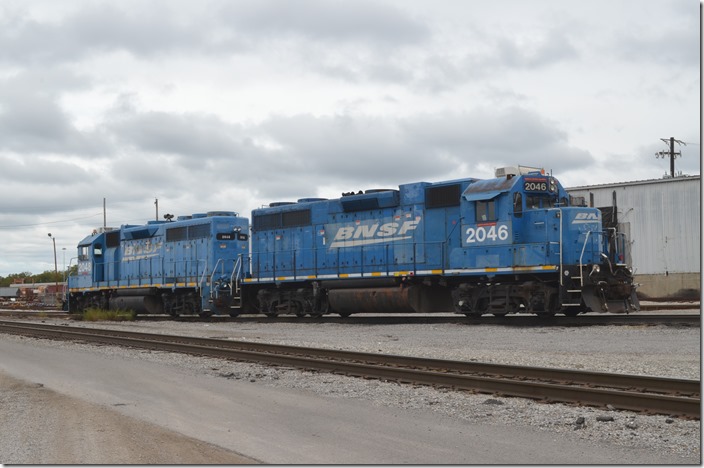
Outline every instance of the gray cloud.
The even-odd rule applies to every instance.
[[[682,29],[675,27],[662,29],[656,28],[656,32],[647,35],[626,31],[619,34],[617,56],[621,59],[629,62],[644,63],[656,63],[666,66],[700,67],[700,51],[691,45],[698,41],[697,28],[688,28]]]
[[[39,21],[29,16],[7,15],[4,20],[0,19],[0,47],[4,52],[0,61],[26,64],[43,65],[77,61],[89,56],[117,51],[126,51],[138,56],[152,56],[163,52],[203,49],[208,43],[208,28],[200,28],[195,24],[181,23],[171,16],[169,8],[158,8],[158,3],[150,8],[144,5],[137,9],[132,9],[129,13],[106,2],[89,2],[59,21]]]
[[[85,155],[90,154],[104,154],[110,151],[111,146],[106,138],[97,131],[79,131],[72,122],[72,118],[59,104],[60,93],[89,85],[87,81],[75,75],[55,70],[48,69],[42,72],[22,72],[0,81],[0,149],[25,153],[50,153],[59,154],[64,153]]]
[[[132,147],[139,156],[115,169],[115,175],[135,183],[183,186],[179,179],[221,182],[240,180],[264,197],[311,195],[311,186],[331,184],[396,184],[424,179],[452,178],[460,166],[475,167],[482,161],[501,161],[507,164],[525,164],[536,159],[555,169],[585,167],[595,161],[588,152],[569,145],[564,131],[540,115],[522,108],[507,108],[502,110],[483,109],[465,113],[443,113],[402,118],[343,115],[318,117],[304,114],[272,117],[258,124],[244,125],[227,123],[216,117],[197,114],[138,113],[122,114],[119,120],[105,124],[121,147]]]
[[[526,44],[513,38],[500,38],[496,40],[495,53],[491,54],[492,58],[484,60],[497,67],[518,68],[529,68],[544,67],[568,60],[575,60],[578,54],[569,37],[565,32],[553,29]]]
[[[396,7],[378,2],[363,0],[352,2],[337,0],[302,0],[294,2],[282,2],[274,0],[258,0],[245,2],[227,2],[223,8],[224,16],[237,31],[258,36],[279,37],[292,35],[313,40],[349,42],[366,41],[377,44],[394,45],[414,44],[425,40],[430,34],[425,24],[411,17]]]
[[[367,45],[390,47],[419,43],[428,37],[429,32],[426,26],[395,7],[370,1],[352,2],[312,0],[302,0],[293,3],[272,1],[211,2],[199,12],[185,19],[179,10],[189,6],[189,2],[124,2],[118,5],[111,2],[89,2],[57,21],[38,20],[22,11],[0,15],[0,62],[37,66],[50,64],[73,63],[89,57],[123,51],[138,57],[149,59],[159,55],[172,53],[223,54],[239,53],[255,48],[266,48],[262,41],[289,41],[293,38],[314,41],[334,41],[357,44],[360,40]]]
[[[228,124],[217,117],[212,115],[192,114],[180,115],[163,112],[147,112],[143,113],[126,114],[117,120],[108,122],[107,127],[125,145],[145,152],[166,153],[174,155],[193,156],[208,158],[217,158],[237,156],[242,153],[243,142],[236,136],[242,133],[238,125]]]

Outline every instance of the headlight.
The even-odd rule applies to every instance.
[[[600,268],[598,264],[597,266],[596,264],[592,266],[592,274],[594,273],[598,273],[600,272]]]

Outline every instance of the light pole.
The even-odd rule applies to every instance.
[[[63,264],[62,268],[63,272],[63,279],[62,296],[65,296],[66,288],[66,281],[67,273],[66,269],[65,258],[66,248],[62,247],[63,260]]]
[[[52,239],[53,245],[54,260],[55,266],[55,294],[59,295],[58,294],[58,272],[57,261],[56,248],[55,237],[50,233],[48,233],[48,237]]]

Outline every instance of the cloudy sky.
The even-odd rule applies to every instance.
[[[669,161],[655,158],[654,153],[668,149],[660,139],[673,137],[688,143],[675,167],[687,174],[700,174],[700,5],[698,0],[352,0],[72,1],[2,0],[0,12],[0,275],[25,271],[36,273],[54,269],[50,231],[56,238],[59,269],[74,256],[77,242],[103,223],[103,198],[107,200],[107,226],[142,223],[156,217],[154,199],[159,199],[159,216],[221,210],[246,213],[266,203],[309,197],[337,197],[344,191],[395,186],[408,182],[492,176],[495,167],[519,164],[546,168],[568,186],[660,178],[669,170]]]

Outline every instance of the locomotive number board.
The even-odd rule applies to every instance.
[[[548,179],[544,178],[525,178],[524,183],[523,190],[526,192],[547,192],[549,186]]]

